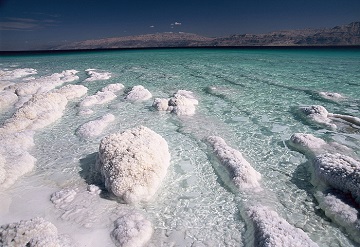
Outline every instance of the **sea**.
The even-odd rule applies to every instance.
[[[360,49],[343,48],[253,49],[153,49],[13,54],[0,56],[0,79],[4,85],[34,81],[68,70],[76,70],[78,78],[60,85],[74,84],[88,87],[87,95],[94,95],[108,84],[120,83],[126,86],[124,90],[116,93],[116,98],[103,104],[91,106],[92,114],[79,114],[79,104],[86,95],[69,101],[60,119],[34,132],[34,146],[28,151],[36,160],[34,168],[18,178],[7,189],[0,189],[0,225],[41,217],[55,225],[59,235],[65,236],[68,242],[78,246],[117,246],[112,233],[119,211],[125,209],[139,212],[152,223],[153,231],[152,236],[145,246],[248,246],[254,236],[252,223],[246,219],[246,205],[261,205],[275,212],[290,225],[302,230],[317,246],[359,246],[347,229],[324,212],[315,196],[319,189],[312,182],[311,163],[305,155],[287,145],[294,132],[310,134],[329,143],[335,142],[352,150],[354,159],[360,161],[360,125],[350,124],[333,130],[299,115],[299,107],[321,105],[331,113],[360,117]],[[166,176],[156,193],[150,201],[127,205],[110,195],[100,184],[101,194],[89,197],[88,184],[95,183],[91,173],[96,160],[100,141],[104,136],[140,126],[146,126],[164,138],[168,144],[171,160]],[[233,149],[239,151],[246,160],[261,176],[261,192],[243,193],[234,189],[230,180],[224,180],[216,167],[220,165],[213,158],[213,151],[205,140],[210,136],[219,136]],[[194,115],[178,115],[168,112],[157,111],[152,105],[155,98],[169,98],[179,90],[191,91],[198,102]],[[84,138],[78,135],[77,130],[85,123],[103,116],[109,112],[116,117],[97,137]],[[123,96],[135,85],[141,85],[152,93],[152,98],[143,101],[129,102]],[[53,193],[70,189],[78,193],[63,206],[58,205],[51,200]],[[18,108],[15,103],[0,109],[1,124],[11,117]],[[33,69],[31,74],[2,78],[5,73],[26,68]],[[342,97],[322,97],[320,92],[337,93]],[[91,76],[89,71],[97,72],[98,77],[88,80]],[[360,216],[360,206],[356,203],[355,209]]]

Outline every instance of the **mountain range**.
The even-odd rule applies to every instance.
[[[55,50],[97,49],[141,48],[176,47],[235,47],[258,46],[360,46],[360,22],[352,22],[352,23],[331,28],[276,31],[264,34],[240,34],[223,37],[206,37],[190,33],[161,33],[132,36],[109,38],[76,42],[61,45],[53,48]]]

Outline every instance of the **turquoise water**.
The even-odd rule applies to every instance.
[[[329,49],[293,50],[271,49],[267,50],[205,49],[175,49],[171,50],[144,50],[55,54],[51,55],[3,56],[0,61],[0,69],[31,68],[38,70],[34,78],[71,69],[77,70],[80,79],[72,83],[89,87],[88,95],[92,95],[106,85],[112,83],[121,83],[128,87],[142,85],[150,91],[154,97],[167,98],[180,89],[193,91],[199,102],[194,116],[178,116],[157,112],[151,107],[152,100],[136,103],[126,102],[121,96],[107,104],[93,107],[95,114],[88,116],[77,116],[79,98],[69,103],[62,119],[35,133],[35,146],[31,153],[37,160],[35,170],[20,179],[8,190],[1,192],[7,203],[0,201],[0,225],[37,216],[42,216],[54,223],[62,234],[67,234],[82,246],[91,246],[86,238],[100,231],[98,243],[104,246],[114,246],[108,233],[112,230],[112,213],[119,205],[113,200],[106,198],[92,212],[100,215],[91,228],[85,228],[74,220],[59,219],[58,213],[49,200],[51,193],[64,188],[84,187],[87,182],[84,166],[94,161],[93,154],[97,151],[100,140],[104,135],[141,125],[145,125],[164,137],[168,143],[171,154],[171,165],[164,183],[153,201],[135,206],[154,224],[154,234],[148,246],[244,246],[246,224],[242,217],[242,201],[247,200],[229,189],[217,175],[209,158],[209,152],[203,139],[211,135],[220,136],[232,147],[240,151],[248,162],[262,175],[262,185],[264,192],[260,202],[273,209],[291,224],[302,229],[320,246],[357,246],[348,237],[346,232],[324,215],[313,195],[314,189],[311,184],[305,156],[288,148],[285,142],[296,132],[310,133],[327,141],[336,141],[353,149],[360,160],[360,129],[332,131],[310,124],[297,116],[297,107],[305,105],[322,105],[330,112],[360,117],[360,50],[333,50]],[[117,118],[99,137],[84,141],[74,133],[81,124],[105,114],[112,113]],[[112,73],[110,79],[91,82],[83,82],[87,77],[85,70],[89,68]],[[338,92],[347,98],[340,101],[333,101],[320,98],[318,92]],[[14,109],[2,110],[2,121],[7,118]],[[109,213],[99,208],[104,204]]]

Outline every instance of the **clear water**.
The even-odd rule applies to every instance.
[[[35,133],[35,146],[31,153],[37,160],[35,171],[18,180],[10,189],[0,192],[0,225],[38,216],[42,216],[54,223],[61,234],[68,234],[81,246],[114,246],[109,234],[113,228],[114,212],[123,205],[109,198],[102,198],[90,207],[94,216],[92,227],[86,228],[73,220],[62,220],[49,199],[52,193],[63,188],[85,187],[89,181],[86,167],[93,162],[102,136],[140,125],[145,125],[164,137],[169,144],[172,160],[166,179],[152,202],[135,206],[154,224],[154,234],[148,246],[243,246],[246,226],[242,216],[242,200],[251,200],[235,194],[219,178],[213,168],[204,140],[208,135],[218,135],[234,148],[240,151],[253,167],[262,174],[262,186],[261,203],[271,207],[290,223],[302,229],[320,246],[356,246],[338,226],[330,221],[318,207],[313,195],[314,191],[307,168],[306,157],[288,148],[286,142],[294,132],[310,133],[330,141],[336,141],[352,148],[360,156],[360,131],[329,131],[309,124],[296,117],[295,110],[299,105],[321,104],[330,112],[348,114],[360,117],[360,50],[249,50],[173,49],[77,53],[45,55],[2,57],[0,69],[27,68],[37,69],[37,77],[72,69],[79,70],[80,80],[73,83],[84,85],[89,88],[88,95],[93,94],[109,83],[122,83],[127,87],[142,85],[156,97],[168,97],[178,90],[183,89],[194,92],[199,102],[196,114],[190,117],[180,117],[155,111],[151,108],[152,100],[134,104],[125,102],[121,96],[108,104],[94,107],[94,115],[78,117],[76,104],[80,99],[70,102],[63,117],[53,124]],[[112,113],[117,118],[100,137],[89,140],[82,140],[74,134],[81,124],[105,114]],[[87,78],[85,70],[90,68],[112,72],[112,79],[92,82],[82,82]],[[320,99],[314,95],[321,91],[336,92],[346,96],[346,100],[335,102]],[[9,116],[9,112],[2,112],[2,121]]]

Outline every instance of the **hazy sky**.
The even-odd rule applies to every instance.
[[[233,34],[254,33],[264,33],[277,30],[326,27],[331,27],[356,21],[360,21],[360,0],[268,0],[264,1],[258,0],[214,0],[169,0],[163,1],[155,0],[151,1],[137,0],[17,0],[0,0],[0,50],[15,50],[40,49],[70,41],[74,41],[160,32],[189,32],[211,37]]]

